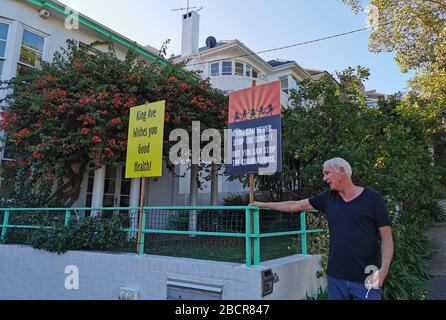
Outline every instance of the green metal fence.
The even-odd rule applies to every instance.
[[[325,229],[307,229],[307,211],[296,214],[283,213],[246,206],[238,206],[224,207],[143,207],[141,240],[135,251],[141,253],[171,255],[176,248],[170,251],[163,248],[173,243],[180,244],[183,249],[192,241],[200,244],[200,250],[206,251],[216,243],[206,243],[203,239],[214,238],[231,239],[231,243],[225,242],[210,259],[216,258],[224,252],[223,246],[229,250],[228,254],[234,254],[237,250],[244,253],[243,260],[247,266],[259,265],[261,261],[276,256],[267,253],[273,253],[277,250],[278,244],[287,246],[287,254],[299,254],[308,255],[307,238],[309,234],[325,232]],[[85,216],[107,212],[117,214],[125,214],[130,216],[129,224],[137,227],[123,227],[122,231],[134,236],[138,231],[137,223],[140,208],[0,208],[1,234],[1,240],[4,244],[8,230],[20,229],[25,230],[51,229],[57,224],[66,226]],[[35,215],[44,214],[53,218],[53,226],[43,225],[24,225],[11,222],[11,216],[22,217],[27,214]]]

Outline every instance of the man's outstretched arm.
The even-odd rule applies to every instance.
[[[313,211],[315,210],[311,205],[307,198],[306,200],[274,203],[256,202],[255,202],[250,205],[255,206],[256,206],[260,208],[270,209],[282,212],[296,212],[309,211]]]

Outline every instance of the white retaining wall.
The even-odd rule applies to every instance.
[[[321,257],[296,255],[263,263],[260,267],[251,268],[238,264],[179,258],[130,254],[71,251],[61,255],[35,250],[29,246],[0,245],[0,300],[21,299],[70,300],[74,299],[87,300],[118,300],[121,287],[137,290],[137,300],[164,300],[178,290],[168,290],[168,283],[188,282],[194,288],[220,288],[222,300],[304,299],[308,296],[316,297],[319,289],[326,289],[326,279],[316,277],[316,273],[321,269]],[[270,268],[277,279],[272,294],[262,297],[262,271]],[[65,289],[66,278],[73,279],[73,269],[66,270],[67,266],[77,266],[79,289]],[[200,295],[184,295],[186,299],[198,298],[203,299]],[[75,281],[67,284],[75,285]]]

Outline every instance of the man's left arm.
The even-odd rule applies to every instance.
[[[379,228],[379,232],[381,239],[381,249],[382,259],[381,268],[379,271],[379,287],[382,287],[387,276],[389,271],[391,262],[393,257],[394,247],[392,232],[392,228],[389,226],[384,226]]]

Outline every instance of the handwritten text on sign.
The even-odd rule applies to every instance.
[[[164,123],[165,101],[164,101],[133,107],[130,112],[130,121],[129,125],[126,170],[126,178],[157,177],[162,176],[162,162],[163,140]]]

